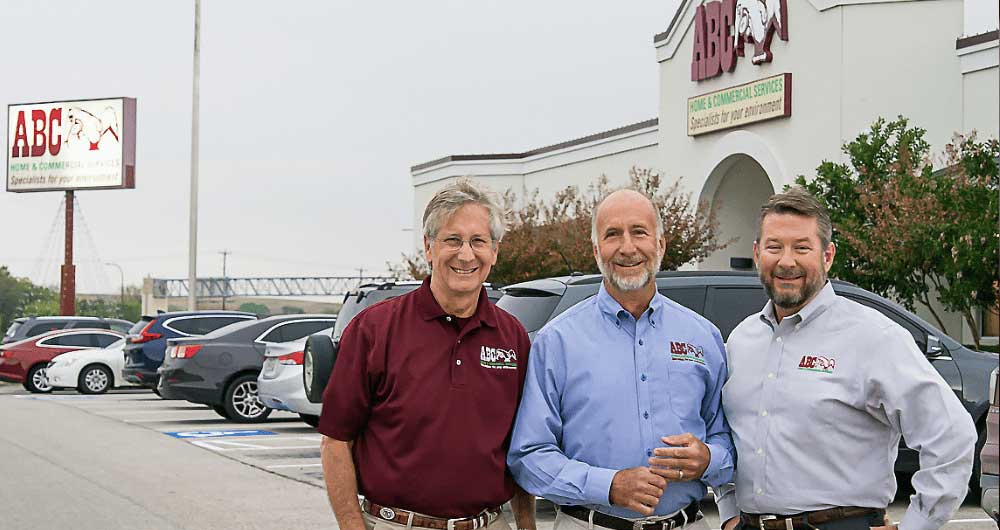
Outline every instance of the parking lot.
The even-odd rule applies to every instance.
[[[0,383],[0,506],[4,511],[0,528],[153,529],[324,529],[337,527],[326,501],[319,455],[320,436],[294,414],[275,412],[268,421],[255,424],[238,424],[226,421],[209,408],[184,401],[166,401],[145,390],[116,390],[100,396],[86,396],[64,390],[46,395],[29,394],[19,385]],[[995,527],[975,502],[967,502],[946,527],[951,530],[983,530]],[[539,530],[550,530],[554,512],[549,503],[539,503]],[[905,510],[907,493],[901,493],[889,511],[897,522]],[[720,526],[713,505],[705,509],[711,528]]]

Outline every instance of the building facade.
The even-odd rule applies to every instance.
[[[844,161],[840,148],[881,117],[892,119],[901,114],[927,131],[926,139],[937,153],[958,133],[976,131],[980,139],[1000,136],[1000,57],[996,3],[973,0],[683,0],[666,30],[654,37],[660,82],[658,118],[523,153],[450,156],[412,167],[416,228],[428,199],[446,183],[466,175],[481,180],[497,190],[539,190],[544,198],[569,185],[586,187],[604,173],[614,184],[624,184],[631,166],[654,168],[669,177],[682,177],[681,186],[694,197],[719,206],[721,239],[737,238],[736,242],[696,266],[708,270],[729,269],[732,258],[751,257],[755,217],[766,198],[801,175],[809,178],[822,160]],[[994,30],[970,34],[967,11],[973,3],[994,5],[985,8]],[[949,314],[945,323],[954,336],[963,327],[959,315]]]

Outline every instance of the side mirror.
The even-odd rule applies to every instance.
[[[925,352],[928,356],[938,355],[942,353],[943,349],[940,338],[934,335],[927,335],[927,344]]]

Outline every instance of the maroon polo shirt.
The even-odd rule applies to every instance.
[[[513,496],[514,483],[505,463],[512,427],[526,374],[530,344],[523,326],[511,315],[493,305],[482,289],[475,314],[459,330],[455,317],[447,315],[431,294],[428,278],[416,291],[373,305],[357,315],[343,332],[336,364],[324,394],[319,432],[337,440],[354,441],[353,458],[357,471],[359,492],[375,503],[439,517],[455,518],[475,515],[486,508],[501,505]]]

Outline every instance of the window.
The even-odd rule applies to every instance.
[[[706,304],[706,317],[718,327],[725,342],[734,328],[748,316],[755,313],[759,313],[768,300],[763,287],[713,287],[708,289],[708,294]]]
[[[126,321],[112,321],[110,324],[110,328],[115,331],[122,333],[128,333],[133,325]]]
[[[198,320],[200,319],[193,317],[191,318],[183,318],[173,319],[167,322],[166,325],[178,332],[188,335],[202,335],[199,331]]]
[[[878,311],[908,331],[912,336],[921,352],[927,352],[927,333],[922,329],[895,311],[886,306],[880,304],[876,301],[865,297],[850,295],[845,295],[847,298]]]
[[[265,342],[283,342],[294,341],[332,327],[335,323],[332,321],[294,321],[279,326],[271,331],[264,337],[261,340]]]
[[[197,321],[195,328],[196,330],[195,335],[204,335],[216,330],[234,323],[241,322],[254,319],[246,317],[224,316],[213,316],[211,317],[199,317],[193,320]]]
[[[93,347],[97,344],[94,340],[94,334],[84,333],[74,333],[72,334],[66,334],[46,339],[40,344],[47,346],[72,347],[81,347],[86,348]]]
[[[24,337],[33,337],[53,330],[64,329],[70,323],[66,321],[53,321],[47,323],[37,324],[28,330]]]
[[[113,335],[103,334],[95,334],[93,335],[96,340],[96,345],[101,348],[105,348],[121,340],[119,337]]]
[[[18,329],[22,324],[22,322],[14,321],[10,326],[6,332],[5,337],[13,337]]]
[[[560,296],[545,291],[529,289],[508,289],[505,294],[496,305],[517,318],[529,333],[537,331],[546,324],[560,300]],[[338,324],[341,317],[338,316]]]
[[[705,287],[674,287],[660,289],[660,293],[670,299],[700,314],[703,314],[705,299]]]

